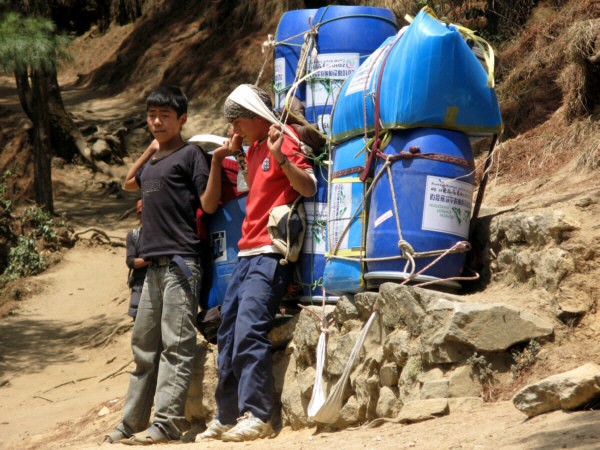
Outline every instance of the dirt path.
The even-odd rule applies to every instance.
[[[0,448],[19,447],[22,440],[49,430],[59,423],[76,418],[102,402],[123,395],[123,386],[126,375],[102,380],[131,359],[127,333],[131,326],[125,314],[128,289],[125,284],[124,249],[97,248],[80,245],[66,253],[60,265],[38,277],[45,285],[42,293],[24,301],[19,309],[0,323],[0,346],[2,353],[0,368],[3,385],[0,389],[0,429],[2,433]]]

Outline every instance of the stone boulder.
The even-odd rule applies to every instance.
[[[512,400],[516,408],[530,417],[556,410],[571,410],[582,406],[593,400],[600,398],[600,365],[593,363],[589,363],[570,371],[548,377],[536,383],[526,386],[516,393]]]

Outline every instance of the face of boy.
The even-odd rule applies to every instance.
[[[187,119],[187,114],[183,114],[178,117],[176,112],[172,107],[166,106],[150,106],[147,111],[147,123],[149,128],[155,139],[161,144],[166,143],[175,138],[178,138],[182,128]]]
[[[268,130],[268,124],[265,129],[264,123],[267,123],[259,118],[252,118],[240,117],[231,121],[231,129],[233,133],[242,136],[247,143],[250,144],[254,141],[264,139]]]

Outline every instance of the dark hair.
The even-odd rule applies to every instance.
[[[178,118],[183,114],[187,113],[188,103],[188,99],[180,88],[175,86],[160,86],[149,94],[146,100],[146,108],[160,106],[170,106],[176,111]]]

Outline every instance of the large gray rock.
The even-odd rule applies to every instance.
[[[354,295],[353,300],[361,319],[366,321],[371,315],[376,304],[380,300],[380,295],[375,292],[365,292],[363,293],[359,293]]]
[[[576,369],[563,373],[551,376],[531,385],[525,387],[515,394],[512,400],[516,408],[530,417],[556,410],[570,410],[582,406],[600,395],[600,365],[593,363],[588,363]]]
[[[304,310],[300,312],[298,320],[295,327],[294,336],[292,341],[297,364],[304,368],[315,364],[316,360],[316,349],[321,331],[321,324],[316,317],[325,315],[327,317],[334,312],[335,305],[326,305],[323,311],[323,307],[311,306],[308,307],[312,312]]]
[[[353,425],[355,425],[364,420],[366,415],[365,413],[366,407],[362,404],[352,395],[347,401],[342,408],[338,419],[334,425],[337,428],[343,429]]]
[[[333,313],[333,317],[337,326],[341,327],[347,321],[360,318],[360,314],[354,302],[350,298],[346,296],[342,296],[335,306],[335,309]]]
[[[563,241],[567,232],[578,229],[580,225],[573,221],[566,218],[563,212],[550,210],[534,214],[529,213],[503,214],[492,219],[490,226],[490,243],[495,246],[501,245],[507,247],[513,245],[526,244],[541,247],[549,243],[553,243],[557,244]]]
[[[278,349],[287,347],[287,345],[293,338],[297,323],[299,319],[299,315],[296,315],[291,318],[287,320],[283,321],[277,321],[274,326],[269,333],[268,337],[272,344],[273,348]]]
[[[360,333],[357,331],[341,335],[334,328],[329,335],[327,343],[327,355],[326,370],[329,375],[336,376],[340,376],[342,373],[350,357],[351,353]],[[364,349],[361,349],[361,353],[364,353]]]
[[[440,298],[429,305],[424,323],[424,331],[421,336],[423,354],[429,363],[443,363],[460,362],[471,356],[474,351],[487,352],[495,352],[504,351],[516,343],[529,341],[533,339],[548,336],[553,333],[553,328],[551,323],[534,315],[503,304],[482,304],[453,302]]]
[[[185,407],[185,417],[192,423],[202,421],[207,423],[215,417],[217,408],[216,405],[215,394],[217,383],[217,366],[216,359],[217,353],[216,346],[211,345],[204,341],[196,347],[196,352],[193,360],[192,377]]]
[[[404,366],[410,355],[411,347],[410,334],[405,330],[396,329],[386,337],[383,347],[383,353],[385,358],[396,363],[399,366]]]
[[[448,389],[448,397],[452,398],[475,397],[479,397],[482,391],[482,387],[477,375],[474,371],[472,365],[463,365],[465,366],[460,366],[451,371],[448,375],[449,384]]]
[[[295,430],[308,426],[308,419],[306,413],[309,401],[310,400],[303,396],[300,388],[296,381],[298,373],[295,355],[291,353],[285,374],[281,398],[282,409],[281,413],[283,425],[288,425]]]
[[[387,387],[397,386],[399,378],[399,371],[398,366],[394,363],[385,363],[381,368],[379,372],[380,384],[383,386],[389,386]]]
[[[447,379],[443,379],[439,380],[435,380],[423,383],[421,387],[420,394],[422,399],[443,398],[448,398],[448,389],[449,383]]]
[[[575,260],[572,254],[560,248],[552,248],[541,251],[532,252],[528,249],[520,250],[516,248],[509,248],[499,252],[497,259],[497,267],[499,272],[505,272],[517,282],[525,282],[532,280],[538,286],[550,291],[556,290],[563,279],[569,274],[574,272],[576,268]]]
[[[392,388],[385,386],[380,389],[379,396],[376,407],[376,417],[395,417],[402,406],[401,402]]]
[[[447,415],[449,412],[448,399],[428,399],[424,400],[418,400],[405,403],[397,417],[397,421],[404,423],[413,423],[431,419],[437,416]]]
[[[393,328],[401,324],[405,326],[411,334],[418,335],[421,330],[421,323],[425,315],[425,311],[419,300],[414,288],[390,283],[385,283],[380,286],[380,312],[384,325],[388,327]]]

